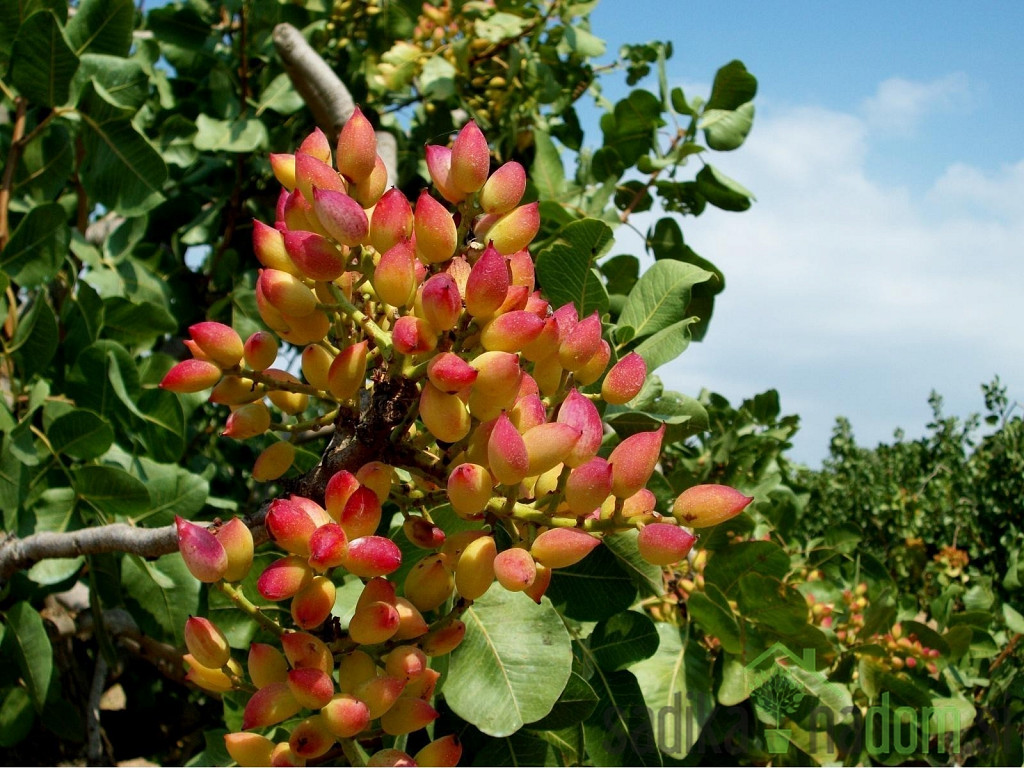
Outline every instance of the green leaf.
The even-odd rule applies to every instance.
[[[178,328],[178,322],[166,307],[149,301],[135,302],[119,297],[104,299],[104,324],[109,338],[129,346],[146,346],[161,335],[174,333]]]
[[[85,155],[80,172],[83,186],[91,197],[106,207],[128,216],[141,214],[153,208],[162,201],[161,188],[167,176],[167,169],[160,155],[136,129],[120,105],[94,80],[84,88],[79,107],[83,128],[82,137]]]
[[[631,574],[624,570],[615,556],[605,546],[599,546],[580,562],[570,567],[554,570],[551,584],[546,594],[565,615],[579,621],[599,621],[630,607],[636,598],[637,588]]]
[[[712,165],[706,164],[696,176],[697,190],[713,205],[727,211],[741,212],[750,208],[753,198],[753,194],[737,182],[724,174]]]
[[[72,172],[74,144],[65,125],[55,121],[29,142],[23,149],[20,162],[15,169],[13,193],[15,197],[25,195],[38,203],[29,212],[30,214],[49,201],[57,198],[67,182]],[[66,219],[66,214],[61,214],[62,219]]]
[[[575,304],[581,318],[589,315],[595,310],[603,314],[608,308],[608,295],[599,273],[594,268],[595,263],[610,247],[613,241],[612,229],[605,223],[596,219],[583,219],[568,224],[560,230],[555,240],[538,254],[536,260],[537,277],[548,299],[556,306],[571,302]]]
[[[652,565],[640,555],[637,541],[639,532],[635,529],[631,529],[612,534],[606,534],[601,542],[612,553],[621,569],[629,575],[640,590],[641,595],[662,595],[664,588],[663,572],[660,566]]]
[[[295,90],[287,73],[280,73],[262,90],[256,113],[257,118],[266,110],[272,110],[282,115],[290,115],[302,108],[304,103],[300,94]]]
[[[650,336],[686,319],[686,308],[689,303],[693,286],[712,278],[712,273],[689,264],[673,261],[657,261],[642,276],[630,292],[618,321],[618,326],[631,326],[634,330],[634,339]]]
[[[565,40],[571,50],[585,57],[599,57],[604,55],[607,46],[605,41],[579,26],[565,26]]]
[[[265,124],[261,120],[254,118],[242,118],[234,120],[220,120],[205,114],[199,114],[195,123],[197,131],[193,143],[197,150],[207,152],[223,152],[250,153],[266,149],[268,145],[268,136]]]
[[[465,639],[452,654],[445,696],[451,710],[489,736],[509,736],[525,724],[541,719],[551,711],[568,681],[572,662],[571,641],[561,618],[546,599],[539,606],[523,593],[510,593],[496,585],[462,615],[467,627]]]
[[[707,582],[713,584],[727,596],[734,597],[737,589],[739,580],[744,573],[753,572],[782,579],[789,570],[790,560],[786,553],[775,543],[766,541],[740,542],[714,553],[709,559],[704,575]]]
[[[42,619],[38,612],[27,602],[22,601],[17,603],[8,610],[5,617],[7,629],[4,635],[4,644],[11,644],[14,658],[36,712],[42,712],[53,671],[53,651]]]
[[[474,756],[471,765],[476,766],[539,766],[552,765],[553,751],[552,746],[540,736],[521,731],[507,737],[487,740],[483,747]]]
[[[110,466],[88,465],[73,470],[75,492],[83,499],[105,515],[113,517],[130,517],[146,510],[150,507],[150,495],[145,485],[136,477],[117,467]]]
[[[740,630],[734,614],[702,592],[694,592],[687,600],[687,611],[692,618],[706,633],[719,639],[723,649],[730,653],[739,654],[742,650],[742,640],[740,636]],[[706,585],[711,589],[718,589],[712,585]]]
[[[539,129],[534,129],[534,140],[536,151],[530,170],[529,178],[537,186],[540,200],[560,200],[564,191],[565,183],[564,169],[559,151],[547,132]]]
[[[56,352],[59,341],[59,332],[56,317],[44,294],[41,292],[35,296],[29,309],[21,319],[9,350],[17,350],[15,358],[19,363],[23,377],[27,380],[37,373],[44,371]]]
[[[209,491],[209,484],[204,478],[174,464],[157,463],[144,457],[136,460],[136,471],[148,490],[151,504],[145,513],[135,517],[134,521],[139,524],[144,520],[147,526],[156,526],[167,525],[173,522],[176,515],[190,520],[204,507]]]
[[[500,12],[490,13],[485,17],[475,21],[474,28],[476,36],[492,43],[496,43],[516,37],[526,29],[528,22],[522,17],[509,13]]]
[[[700,319],[696,317],[690,317],[661,329],[643,340],[632,349],[644,359],[648,372],[652,372],[661,366],[679,357],[688,347],[692,337],[691,329]]]
[[[623,164],[627,168],[633,165],[643,156],[647,155],[654,144],[655,130],[662,125],[660,100],[653,94],[648,91],[639,89],[631,92],[628,97],[619,101],[611,112],[603,115],[600,122],[604,138],[602,151],[614,151]]]
[[[54,450],[81,460],[93,459],[105,453],[114,440],[114,433],[110,424],[98,414],[84,409],[76,409],[55,419],[48,430],[47,435]]]
[[[1008,603],[1003,603],[1002,610],[1004,620],[1008,628],[1013,632],[1019,634],[1024,634],[1024,617]]]
[[[619,436],[624,438],[639,432],[656,430],[662,423],[668,426],[665,438],[666,444],[707,430],[709,425],[707,412],[702,404],[693,398],[673,392],[665,392],[659,397],[647,402],[640,401],[645,392],[641,391],[633,403],[622,406],[609,406],[605,412],[605,421],[611,425]]]
[[[23,287],[33,288],[49,281],[57,274],[68,252],[71,234],[66,222],[67,214],[59,203],[48,203],[33,207],[21,220],[6,246],[0,253],[0,267]]]
[[[632,667],[647,706],[655,716],[659,745],[662,752],[678,759],[684,758],[696,742],[704,725],[710,717],[715,705],[713,697],[712,663],[704,649],[696,642],[683,642],[679,628],[659,622],[656,626],[660,641],[658,649],[654,655]]]
[[[585,679],[574,671],[570,676],[568,683],[550,713],[543,718],[529,725],[532,730],[559,730],[581,722],[591,714],[598,701],[597,694]]]
[[[719,151],[728,151],[735,150],[743,144],[752,127],[754,116],[754,106],[752,102],[748,102],[733,110],[708,109],[704,111],[697,126],[704,130],[706,142],[710,148]]]
[[[650,717],[637,679],[630,671],[624,670],[605,674],[599,670],[591,681],[600,698],[596,708],[584,725],[588,753],[595,765],[610,766],[660,766],[662,762]]]
[[[589,637],[589,648],[597,664],[606,671],[614,671],[627,668],[640,661],[653,655],[658,647],[658,635],[653,622],[647,615],[631,611],[624,611],[599,622]]]
[[[198,612],[201,585],[189,571],[178,553],[172,553],[152,562],[131,555],[123,560],[121,585],[126,595],[130,596],[161,631],[156,633],[180,646],[183,642],[183,628],[189,616]]]
[[[150,79],[139,61],[110,55],[90,53],[82,56],[81,64],[75,78],[75,89],[80,95],[90,81],[97,82],[116,105],[133,111],[142,106],[149,94]]]
[[[734,110],[754,99],[757,89],[757,79],[747,71],[743,63],[738,60],[733,60],[719,69],[716,73],[712,87],[712,91],[705,108],[707,110]]]
[[[736,597],[740,614],[744,619],[762,624],[765,628],[784,635],[789,635],[799,632],[808,622],[808,612],[805,598],[796,590],[775,578],[755,572],[742,574],[738,580],[739,591]]]
[[[639,278],[640,268],[639,260],[634,256],[627,254],[621,254],[613,257],[600,266],[600,270],[607,280],[607,289],[610,294],[628,294]]]
[[[34,13],[21,24],[14,41],[11,58],[11,80],[25,98],[37,104],[52,107],[63,105],[68,100],[70,84],[80,63],[67,40],[56,15],[51,10]]]
[[[85,53],[98,54],[108,54],[112,56],[123,57],[128,55],[131,46],[135,10],[132,0],[82,0],[77,7],[75,15],[69,20],[66,30],[68,39],[76,54],[80,56]]]
[[[30,732],[35,719],[35,714],[30,696],[24,688],[17,686],[10,689],[7,693],[0,708],[0,747],[9,748],[21,742]]]
[[[670,96],[672,107],[678,114],[689,116],[695,114],[687,101],[682,87],[676,87],[672,89]]]

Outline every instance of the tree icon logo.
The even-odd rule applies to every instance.
[[[750,697],[756,707],[768,714],[774,722],[775,728],[765,730],[770,753],[777,754],[788,751],[788,729],[781,729],[782,722],[785,717],[796,712],[805,694],[793,679],[776,666],[763,683],[751,692]]]

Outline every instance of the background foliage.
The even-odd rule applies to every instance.
[[[271,216],[276,193],[266,153],[291,150],[314,124],[273,43],[276,24],[291,23],[321,52],[379,127],[397,138],[399,185],[411,195],[425,183],[420,147],[440,141],[470,115],[484,127],[498,160],[518,159],[531,171],[530,197],[540,200],[544,226],[534,248],[539,279],[551,299],[601,311],[619,355],[635,348],[654,370],[706,335],[723,272],[687,246],[680,222],[712,206],[739,213],[751,205],[752,195],[714,166],[715,153],[739,149],[752,125],[757,81],[738,60],[723,65],[706,96],[668,87],[663,66],[673,47],[659,41],[625,46],[612,65],[597,65],[606,45],[587,21],[594,2],[420,2],[174,3],[142,13],[128,0],[84,0],[78,3],[0,1],[0,79],[7,118],[0,126],[0,286],[3,327],[0,500],[7,537],[67,532],[116,521],[154,530],[180,517],[205,519],[254,509],[271,492],[247,478],[260,447],[219,438],[215,412],[198,396],[177,397],[155,386],[184,351],[179,341],[188,325],[207,318],[231,323],[244,335],[257,329],[250,220]],[[490,594],[473,608],[480,631],[501,620],[507,643],[490,648],[470,638],[451,661],[437,733],[459,732],[470,763],[637,764],[836,761],[824,740],[809,737],[822,708],[833,713],[840,760],[922,760],[953,741],[919,723],[915,753],[871,753],[863,718],[885,689],[907,706],[953,708],[963,756],[980,763],[1020,762],[1020,569],[1022,426],[997,382],[984,391],[993,434],[976,439],[976,421],[942,417],[938,398],[929,436],[869,450],[856,446],[848,423],[839,422],[825,469],[815,473],[791,466],[784,453],[799,420],[781,414],[777,393],[762,393],[735,408],[718,395],[670,393],[654,375],[637,401],[604,414],[618,438],[667,422],[670,446],[652,485],[662,506],[691,484],[724,482],[756,497],[748,513],[705,537],[688,567],[668,572],[642,563],[627,535],[555,578],[543,609]],[[0,744],[13,761],[121,760],[141,755],[159,762],[225,763],[220,734],[240,718],[239,701],[198,692],[181,684],[181,629],[187,615],[224,608],[193,581],[176,554],[152,558],[106,551],[0,572]],[[766,729],[781,725],[753,702],[745,668],[776,643],[816,652],[780,753],[770,753]],[[565,673],[527,676],[486,708],[473,698],[486,676],[499,677],[519,663],[522,645],[539,642],[533,666]],[[647,254],[615,254],[613,233],[616,226],[642,227]],[[591,98],[602,112],[599,136],[585,136],[575,106]],[[601,96],[600,79],[613,75],[637,87],[616,104]],[[235,647],[247,647],[258,628],[241,619],[226,628]],[[936,657],[899,644],[915,635]],[[105,691],[102,719],[89,709]]]

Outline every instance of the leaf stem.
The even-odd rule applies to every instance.
[[[249,600],[240,589],[226,582],[218,582],[214,586],[226,596],[241,610],[255,620],[264,628],[280,638],[284,633],[284,629],[272,619],[263,613],[261,609]]]

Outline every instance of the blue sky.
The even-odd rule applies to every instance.
[[[717,67],[739,57],[759,79],[756,125],[746,145],[734,153],[718,153],[712,162],[753,191],[759,201],[745,214],[714,212],[683,222],[687,243],[722,268],[728,280],[707,339],[658,372],[670,387],[693,395],[704,385],[736,401],[773,386],[779,390],[785,412],[800,413],[803,425],[791,455],[814,466],[824,457],[835,416],[848,416],[862,445],[889,440],[896,426],[916,437],[930,418],[926,397],[933,388],[945,397],[946,413],[962,415],[982,409],[981,384],[999,373],[1012,399],[1024,401],[1024,158],[1021,127],[1024,122],[1024,2],[876,2],[829,4],[806,2],[690,3],[673,0],[603,0],[592,16],[593,33],[609,41],[610,53],[623,43],[671,38],[675,53],[668,66],[671,84],[704,96]],[[626,85],[607,83],[604,91],[614,99],[627,93]],[[637,250],[625,235],[618,250]]]

